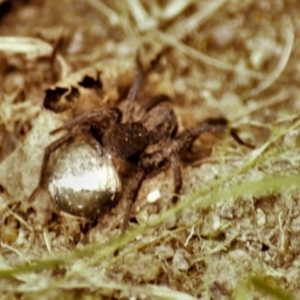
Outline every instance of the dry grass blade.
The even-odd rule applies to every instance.
[[[182,39],[192,32],[198,28],[218,11],[228,0],[218,0],[216,1],[208,2],[208,4],[204,5],[197,3],[198,9],[195,9],[195,13],[188,17],[182,19],[175,23],[167,30],[166,34],[176,38],[178,40]]]
[[[0,37],[0,51],[9,54],[21,54],[25,55],[28,60],[35,60],[40,57],[48,57],[52,55],[54,49],[52,45],[42,40],[37,38],[27,37],[22,37],[12,36],[10,37]],[[69,67],[63,57],[59,53],[56,58],[61,67],[62,73],[61,78],[65,77],[69,71]]]
[[[285,44],[280,58],[277,65],[272,72],[268,75],[266,77],[255,89],[251,91],[248,97],[252,97],[256,96],[263,91],[271,86],[279,77],[281,73],[282,73],[288,62],[293,48],[294,40],[294,29],[292,25],[292,23],[290,19],[285,19],[282,28],[284,28],[284,30],[283,34],[285,37]]]

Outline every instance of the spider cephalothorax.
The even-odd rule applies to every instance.
[[[86,113],[75,118],[53,131],[52,134],[62,130],[68,131],[65,135],[48,146],[45,150],[39,184],[29,198],[32,199],[43,184],[46,172],[46,169],[50,154],[66,142],[77,135],[89,132],[110,155],[119,157],[135,165],[137,170],[129,193],[127,197],[128,202],[123,224],[122,231],[124,232],[126,228],[132,206],[136,199],[142,183],[146,177],[156,170],[168,165],[172,167],[174,178],[174,195],[173,200],[178,194],[182,186],[182,180],[180,164],[180,156],[184,150],[192,146],[195,139],[204,132],[217,133],[223,133],[227,131],[239,144],[248,145],[241,140],[233,129],[228,130],[227,122],[225,118],[213,119],[208,119],[199,123],[193,127],[186,129],[179,133],[177,131],[177,118],[167,95],[157,95],[149,100],[140,113],[138,118],[134,117],[133,110],[133,106],[143,73],[139,60],[137,58],[137,75],[127,98],[127,109],[124,118],[120,109],[116,107],[106,107]]]

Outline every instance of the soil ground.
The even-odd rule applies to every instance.
[[[231,0],[147,1],[65,0],[57,1],[35,0],[0,0],[0,209],[1,213],[0,282],[0,299],[266,299],[300,299],[299,249],[300,221],[299,193],[300,187],[299,163],[300,127],[299,111],[300,106],[299,61],[300,4],[295,0]],[[127,196],[134,178],[135,168],[120,161],[115,162],[122,179],[123,188],[122,197],[116,206],[92,222],[63,213],[54,203],[45,185],[32,202],[27,199],[38,182],[44,148],[60,136],[48,133],[81,113],[106,105],[116,106],[125,111],[127,93],[134,79],[136,54],[139,48],[143,67],[150,68],[137,97],[137,106],[150,97],[162,93],[169,95],[179,122],[179,132],[208,118],[224,118],[253,149],[238,144],[228,135],[205,134],[197,139],[192,149],[182,157],[183,186],[178,203],[172,205],[173,175],[169,167],[145,180],[131,213],[130,223],[124,236],[120,236]],[[83,78],[93,78],[97,85],[87,88]],[[148,196],[158,191],[159,196],[153,203]],[[56,152],[48,163],[50,172],[56,157]]]

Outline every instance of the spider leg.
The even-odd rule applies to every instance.
[[[132,184],[131,189],[127,198],[127,205],[124,217],[121,234],[124,234],[126,230],[129,220],[132,207],[137,197],[140,187],[146,176],[146,170],[141,168],[141,169],[138,170],[135,176],[135,179]]]
[[[190,147],[196,138],[202,134],[207,132],[214,133],[224,133],[228,130],[227,123],[226,119],[216,119],[214,120],[208,119],[191,128],[184,130],[177,138],[174,147],[173,151],[180,153],[184,149]],[[246,146],[250,148],[254,148],[253,146],[245,142],[238,136],[237,132],[233,129],[229,129],[229,134],[233,137],[235,141],[242,145]]]
[[[66,134],[49,145],[45,148],[42,163],[40,174],[39,181],[36,187],[27,199],[28,203],[32,202],[35,198],[38,193],[42,188],[44,184],[46,177],[47,167],[50,156],[52,152],[53,152],[69,140],[75,136],[80,134],[84,131],[88,130],[88,129],[87,125],[74,132],[70,132]]]
[[[256,148],[254,146],[250,144],[245,142],[240,138],[235,129],[230,129],[229,134],[230,132],[231,137],[237,142],[242,145],[252,149]]]
[[[228,120],[224,118],[220,117],[222,118],[210,118],[206,119],[203,123],[205,122],[211,125],[221,126],[225,126],[223,127],[230,131],[229,132],[229,133],[234,140],[238,143],[249,148],[254,148],[254,146],[245,142],[239,137],[237,132],[235,129],[231,128],[229,129],[228,126]]]
[[[122,113],[119,109],[115,108],[102,108],[102,109],[94,111],[84,114],[78,116],[67,122],[62,126],[57,128],[50,132],[50,134],[54,134],[62,130],[68,130],[76,126],[79,126],[85,123],[88,123],[93,121],[93,119],[98,118],[107,118],[112,121],[116,123],[122,122],[121,121],[122,117]]]
[[[226,131],[226,127],[218,125],[212,125],[205,121],[191,128],[186,129],[177,137],[173,146],[173,152],[179,153],[190,146],[194,141],[194,140],[202,134],[206,132],[215,133],[223,133]]]
[[[180,159],[178,153],[174,152],[173,151],[170,155],[170,162],[173,173],[174,179],[174,195],[172,198],[172,202],[175,203],[176,203],[178,199],[178,195],[181,189],[182,185],[182,177],[180,165]]]
[[[146,111],[144,112],[148,112],[153,108],[159,104],[163,102],[170,102],[170,97],[164,94],[159,94],[150,98],[146,101],[144,107],[142,108]]]
[[[140,54],[138,50],[136,56],[136,72],[135,77],[133,81],[133,83],[128,93],[127,97],[127,101],[128,105],[127,104],[126,118],[126,122],[132,122],[133,116],[134,102],[136,98],[137,94],[140,89],[144,77],[144,73],[142,65],[140,58]]]

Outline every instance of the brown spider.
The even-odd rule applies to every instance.
[[[134,121],[133,114],[133,105],[143,77],[143,71],[138,58],[137,61],[137,75],[127,97],[127,117],[124,121],[121,110],[115,107],[107,107],[92,111],[76,117],[61,127],[54,130],[50,133],[55,133],[62,130],[67,130],[66,134],[51,144],[45,149],[39,183],[28,199],[32,200],[43,184],[46,173],[46,169],[50,155],[54,151],[75,136],[89,131],[95,139],[100,143],[107,152],[111,154],[127,161],[135,165],[137,169],[130,191],[127,197],[127,207],[124,218],[122,229],[122,234],[126,230],[131,209],[137,197],[139,190],[144,179],[154,171],[170,164],[173,171],[174,179],[174,195],[173,200],[175,200],[182,186],[182,179],[180,165],[180,155],[186,149],[192,146],[194,140],[202,134],[207,132],[214,133],[222,133],[229,131],[230,135],[240,144],[251,147],[240,139],[237,134],[233,129],[228,129],[226,119],[222,118],[214,119],[208,119],[200,123],[195,126],[184,130],[180,133],[177,132],[178,123],[176,115],[169,102],[169,98],[164,95],[159,95],[150,99],[143,110],[142,116],[138,119]]]

